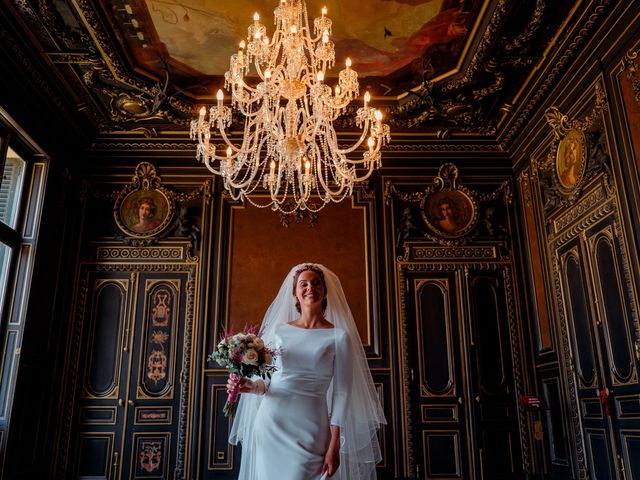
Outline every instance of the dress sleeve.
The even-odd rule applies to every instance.
[[[334,361],[333,388],[332,408],[330,422],[331,425],[343,427],[345,424],[345,419],[348,413],[349,394],[351,387],[351,382],[352,378],[349,359],[349,351],[348,338],[344,332],[339,332],[336,341],[336,353]],[[341,364],[341,368],[336,368],[337,363]],[[340,358],[340,362],[336,362],[336,358]]]

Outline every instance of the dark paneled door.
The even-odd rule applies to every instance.
[[[86,304],[79,374],[81,388],[71,462],[74,467],[73,478],[112,479],[172,479],[184,455],[184,431],[179,428],[186,406],[186,391],[180,377],[184,364],[184,337],[188,314],[192,307],[187,293],[191,276],[189,271],[143,272],[130,271],[126,272],[94,271],[85,270],[86,286],[82,293]]]
[[[442,264],[433,266],[421,265],[407,271],[404,281],[406,290],[404,301],[406,317],[406,369],[410,378],[409,393],[413,463],[415,478],[478,479],[513,479],[522,477],[522,461],[512,360],[511,343],[511,323],[508,292],[513,292],[513,286],[507,283],[504,265],[492,265],[477,272],[462,265],[450,265],[451,271],[443,271]]]
[[[410,378],[409,389],[410,413],[412,418],[413,458],[415,477],[428,479],[435,478],[461,479],[469,478],[473,460],[469,421],[465,404],[467,396],[465,380],[464,338],[460,305],[461,298],[457,287],[461,284],[459,273],[453,272],[412,272],[407,274],[407,323],[406,342],[407,367]]]
[[[592,228],[586,235],[575,239],[558,250],[562,280],[564,307],[573,351],[572,366],[578,388],[578,405],[585,445],[587,465],[591,478],[608,479],[640,479],[640,395],[634,347],[633,327],[636,309],[629,278],[625,274],[625,261],[616,238],[615,225],[611,217]]]
[[[507,288],[504,271],[478,271],[470,270],[467,276],[466,291],[469,296],[468,316],[471,321],[469,344],[470,382],[472,413],[478,462],[482,478],[495,480],[517,478],[521,473],[521,456],[518,426],[518,414],[514,384],[512,360],[513,354],[510,347],[510,330],[506,291],[513,291],[512,287]]]

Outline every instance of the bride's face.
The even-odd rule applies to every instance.
[[[317,273],[310,270],[303,271],[298,277],[297,280],[295,295],[301,306],[312,307],[316,305],[320,305],[325,295],[325,290],[322,281]]]

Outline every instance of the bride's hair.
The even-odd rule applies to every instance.
[[[300,274],[306,271],[311,271],[317,274],[321,281],[324,289],[324,297],[321,304],[323,313],[327,307],[327,289],[326,282],[324,277],[324,273],[320,267],[314,264],[304,264],[295,271],[293,279],[293,294],[295,297],[298,278]],[[299,301],[296,299],[295,306],[298,313],[301,313],[301,309]]]

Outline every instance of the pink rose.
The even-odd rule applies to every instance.
[[[241,363],[243,360],[243,354],[241,349],[239,348],[235,348],[237,349],[234,349],[232,356],[233,361],[237,363]]]

